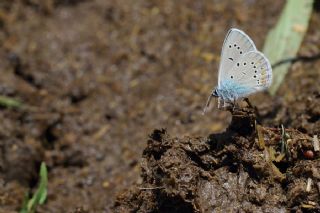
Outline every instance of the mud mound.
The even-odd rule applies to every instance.
[[[214,211],[275,212],[283,212],[287,210],[320,211],[320,207],[318,203],[319,197],[320,161],[315,159],[318,154],[313,149],[312,138],[302,133],[292,129],[271,128],[255,125],[255,117],[253,111],[241,111],[241,113],[233,114],[232,123],[224,133],[211,135],[207,138],[193,138],[189,137],[181,139],[171,137],[164,129],[154,131],[151,135],[142,157],[141,170],[142,183],[133,186],[118,196],[114,206],[115,212],[210,212]]]

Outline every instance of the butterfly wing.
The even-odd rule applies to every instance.
[[[246,53],[250,51],[256,51],[256,48],[253,42],[247,34],[246,34],[242,31],[238,29],[232,28],[228,32],[223,44],[221,55],[221,60],[219,70],[218,83],[218,87],[220,87],[220,84],[227,76],[228,71],[233,67],[236,62],[237,61]]]
[[[258,51],[251,51],[244,54],[226,74],[224,79],[221,83],[221,87],[223,91],[228,91],[229,94],[233,94],[234,98],[238,98],[245,97],[253,93],[267,89],[271,85],[272,81],[272,69],[270,63],[266,57],[262,53]]]

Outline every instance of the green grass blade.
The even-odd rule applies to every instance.
[[[5,96],[0,96],[0,106],[1,106],[9,108],[20,108],[22,105],[23,104],[19,101]]]
[[[287,0],[285,7],[283,10],[279,20],[275,27],[270,31],[265,42],[263,50],[264,54],[269,58],[271,64],[273,64],[284,59],[295,57],[298,51],[308,26],[308,23],[312,12],[313,0]],[[270,94],[273,95],[276,93],[279,87],[284,79],[287,72],[291,64],[287,63],[281,65],[277,67],[273,70],[273,82],[269,90]]]
[[[25,197],[23,201],[22,207],[19,213],[28,213],[27,206],[29,199],[29,194],[27,193],[26,192]]]
[[[40,205],[44,203],[46,199],[47,195],[47,183],[48,185],[47,171],[46,164],[43,162],[42,162],[40,170],[40,182],[38,195],[40,197],[38,198],[39,202]]]
[[[38,205],[42,205],[45,201],[47,197],[47,187],[48,183],[47,172],[46,164],[43,162],[42,162],[40,167],[39,178],[39,182],[38,187],[36,191],[33,195],[32,198],[26,201],[25,200],[23,206],[22,204],[22,208],[20,211],[20,213],[31,213],[35,212],[36,208]]]

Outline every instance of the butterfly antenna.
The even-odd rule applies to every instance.
[[[208,98],[205,106],[203,112],[203,116],[205,114],[207,110],[210,105],[211,100],[213,96],[211,93]]]

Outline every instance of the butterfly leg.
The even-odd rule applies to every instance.
[[[232,111],[234,111],[239,108],[237,104],[237,102],[238,96],[236,95],[234,95],[230,101],[230,104],[232,108]]]
[[[223,108],[228,110],[232,110],[233,108],[233,102],[228,100],[223,100]]]
[[[223,104],[222,108],[225,108],[229,105],[227,101],[223,99],[222,98]]]
[[[222,108],[221,107],[221,98],[219,96],[218,101],[218,109]]]
[[[233,107],[233,110],[234,112],[237,107],[236,103],[237,105],[236,100],[236,98],[234,98],[232,103]]]

